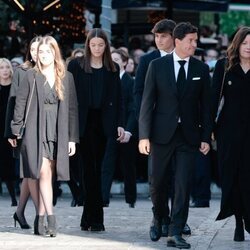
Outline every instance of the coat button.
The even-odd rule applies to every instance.
[[[228,85],[232,85],[232,81],[228,81]]]
[[[114,104],[111,102],[108,104],[111,106]]]

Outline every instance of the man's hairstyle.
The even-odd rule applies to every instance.
[[[198,33],[198,28],[194,26],[189,22],[182,22],[178,24],[177,24],[173,31],[173,39],[177,39],[181,40],[188,34],[194,33]]]
[[[159,21],[155,24],[155,25],[151,31],[153,34],[158,33],[168,33],[172,35],[174,29],[176,25],[176,23],[172,20],[168,19],[164,19]]]

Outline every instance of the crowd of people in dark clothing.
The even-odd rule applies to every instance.
[[[70,56],[64,59],[58,43],[51,35],[33,37],[27,47],[26,58],[11,60],[0,57],[0,146],[1,150],[0,165],[0,182],[5,183],[11,198],[11,206],[18,206],[12,218],[23,229],[32,228],[25,218],[25,208],[30,196],[35,207],[34,226],[34,234],[55,237],[57,233],[57,223],[54,210],[60,191],[60,181],[66,181],[72,193],[71,206],[83,206],[80,228],[84,231],[104,231],[104,208],[110,205],[110,193],[113,180],[118,179],[124,181],[125,202],[132,208],[136,207],[137,194],[136,183],[140,181],[149,182],[153,218],[149,230],[150,240],[157,241],[162,237],[167,237],[167,246],[187,249],[191,247],[182,236],[191,234],[191,228],[187,223],[189,207],[209,207],[211,181],[215,182],[222,189],[221,206],[218,220],[234,215],[236,222],[233,240],[244,241],[244,229],[250,234],[250,213],[249,184],[248,136],[250,120],[249,98],[250,68],[250,27],[239,28],[227,48],[220,49],[218,45],[201,48],[198,37],[198,28],[187,22],[176,24],[173,20],[163,19],[156,23],[151,32],[154,36],[154,48],[146,52],[139,48],[129,52],[125,46],[117,48],[112,47],[105,32],[98,27],[89,31],[83,48],[73,49]],[[18,203],[16,191],[20,185]]]

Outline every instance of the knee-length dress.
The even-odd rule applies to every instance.
[[[55,88],[55,86],[51,87],[48,82],[47,80],[44,86],[44,118],[43,149],[43,157],[47,158],[51,160],[56,160],[57,150],[57,123],[58,103],[58,99],[57,94]]]

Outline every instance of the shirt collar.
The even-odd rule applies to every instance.
[[[175,51],[174,49],[173,54],[173,59],[174,61],[185,60],[187,62],[189,62],[190,57],[187,57],[183,59],[178,56]]]
[[[161,57],[162,57],[168,54],[172,54],[173,52],[174,51],[170,52],[167,52],[163,50],[159,50]]]
[[[120,79],[121,79],[125,72],[125,70],[121,71],[120,72]]]

